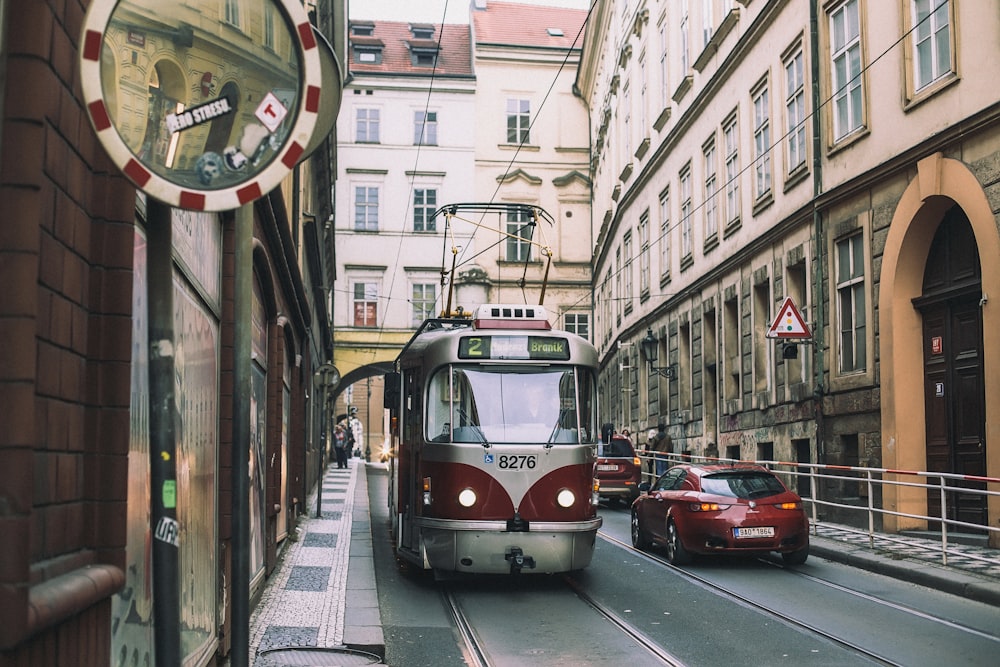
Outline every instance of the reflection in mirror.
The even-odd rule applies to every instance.
[[[122,0],[115,8],[105,32],[101,55],[101,85],[111,122],[130,152],[152,172],[179,186],[203,190],[228,188],[251,179],[277,158],[296,120],[302,65],[295,29],[277,3],[258,0],[193,0],[182,3],[157,0]]]

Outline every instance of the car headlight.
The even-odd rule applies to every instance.
[[[458,503],[464,507],[471,507],[476,503],[477,497],[475,492],[470,488],[466,488],[461,491],[458,496]]]
[[[575,494],[569,489],[561,489],[557,495],[557,503],[564,508],[570,508],[575,502]]]

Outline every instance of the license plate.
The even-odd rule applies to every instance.
[[[613,464],[600,464],[596,466],[598,471],[616,471],[618,468],[618,466]]]
[[[775,533],[774,527],[738,527],[733,529],[735,538],[738,539],[761,538],[769,538],[774,537]]]

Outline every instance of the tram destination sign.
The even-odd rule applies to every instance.
[[[532,360],[549,360],[566,361],[571,358],[568,339],[558,337],[530,336],[518,335],[520,336],[465,336],[460,339],[458,355],[460,359]]]

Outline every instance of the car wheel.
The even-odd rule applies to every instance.
[[[634,509],[631,513],[631,538],[633,546],[637,549],[642,550],[648,550],[652,544],[648,535],[641,527],[639,517],[637,512]]]
[[[805,563],[808,557],[809,551],[809,547],[808,546],[793,552],[782,553],[782,558],[785,565],[800,565]]]
[[[685,548],[682,543],[675,523],[670,519],[667,528],[667,557],[670,563],[674,565],[681,565],[689,563],[692,560],[691,555]]]

